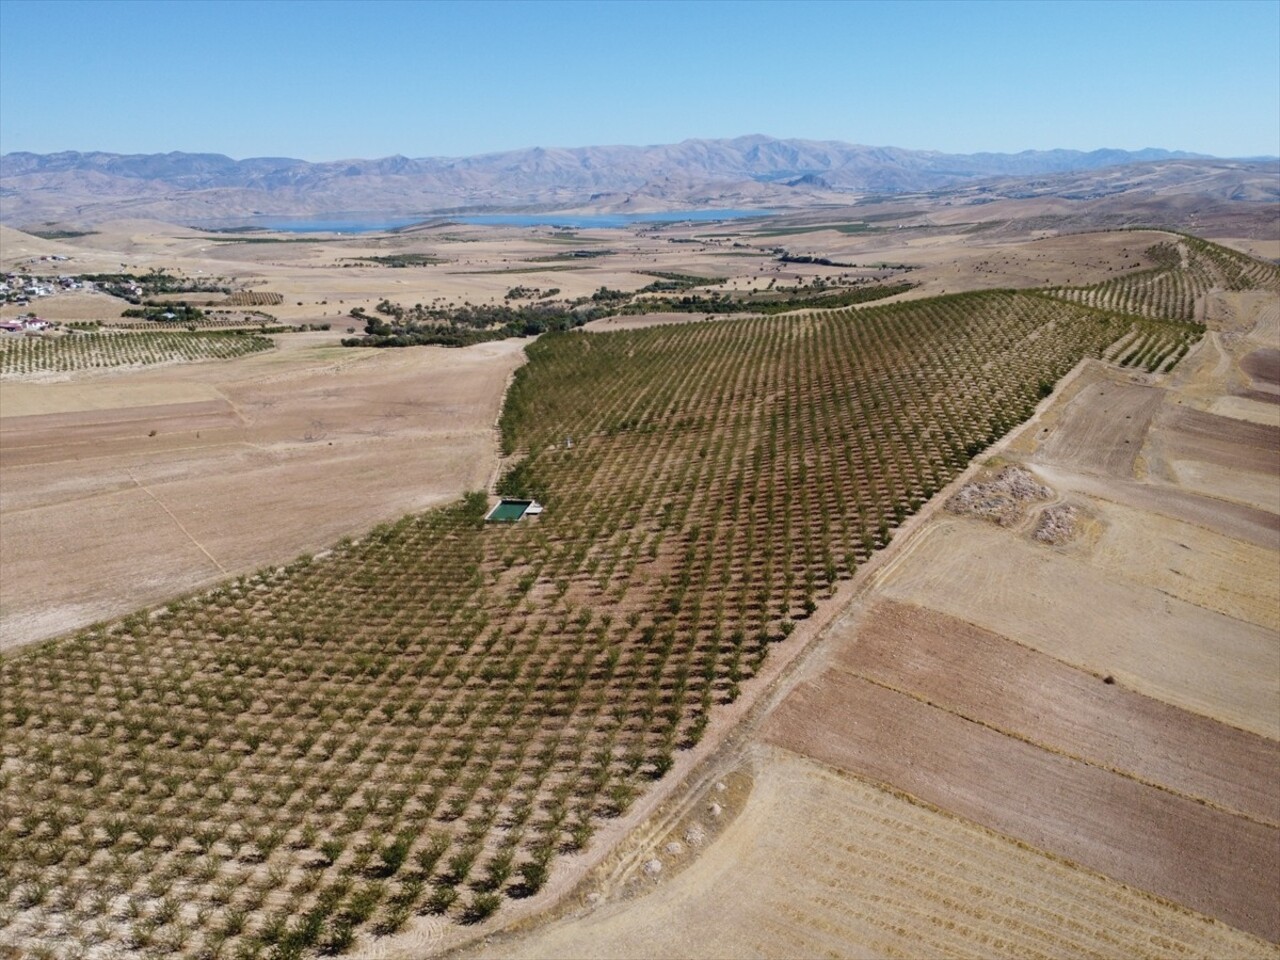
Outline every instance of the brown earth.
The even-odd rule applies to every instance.
[[[1040,457],[1046,461],[1070,463],[1083,472],[1122,477],[1131,476],[1150,422],[1162,403],[1162,392],[1150,386],[1101,380],[1083,388],[1060,413],[1061,420],[1047,437],[1040,450]]]
[[[1010,532],[973,520],[941,520],[928,526],[877,586],[881,596],[926,606],[1012,639],[1087,672],[1114,676],[1123,684],[1146,695],[1272,738],[1280,738],[1280,715],[1276,710],[1280,657],[1273,631],[1178,599],[1138,579],[1103,570],[1069,549],[1049,549]],[[1178,560],[1150,551],[1145,562],[1154,566]],[[1129,530],[1131,536],[1147,536],[1147,526]]]
[[[295,334],[280,338],[281,350],[233,361],[95,377],[84,375],[67,384],[0,384],[0,610],[0,644],[5,647],[45,637],[178,595],[233,574],[287,561],[381,522],[488,486],[497,463],[494,426],[506,380],[523,358],[521,341],[503,341],[459,350],[361,351],[333,347],[331,335]]]
[[[1280,744],[1148,698],[960,620],[928,609],[892,601],[879,601],[858,624],[856,642],[842,645],[833,653],[833,664],[857,677],[1046,750],[1272,826],[1280,826],[1280,795],[1268,788],[1272,774],[1280,765]]]
[[[1254,351],[1242,358],[1240,364],[1241,369],[1252,378],[1255,384],[1264,385],[1271,387],[1280,387],[1280,349],[1266,349]]]
[[[480,956],[1247,956],[1279,956],[1280,760],[1280,467],[1275,426],[1238,390],[1266,383],[1268,354],[1280,324],[1274,293],[1213,294],[1207,315],[1214,330],[1169,376],[1133,374],[1088,361],[1063,382],[1038,415],[932,502],[873,564],[848,607],[762,701],[754,722],[729,743],[675,809],[686,818],[707,802],[706,783],[730,770],[750,769],[756,784],[721,837],[694,857],[669,850],[677,813],[655,818],[619,849],[619,865],[586,878],[568,917],[475,951]],[[1031,503],[1007,528],[937,509],[964,481],[1008,464],[1020,465],[1052,489],[1052,501]],[[1070,507],[1076,529],[1056,545],[1032,537],[1043,510]],[[933,817],[970,833],[955,847],[922,825]],[[1130,938],[1131,897],[1162,913],[1146,915]],[[1030,927],[1048,931],[1053,945],[1019,938]],[[1238,938],[1229,943],[1193,942],[1200,934]],[[996,876],[1015,878],[1012,889],[996,892]],[[1049,863],[1058,874],[1027,875]]]
[[[1265,938],[1280,939],[1280,908],[1271,885],[1280,868],[1277,830],[1054,752],[835,668],[797,688],[771,718],[761,734],[767,740],[869,780],[903,790],[922,801],[1140,889],[1147,890]]]
[[[1166,458],[1202,461],[1230,469],[1272,475],[1280,471],[1280,428],[1223,417],[1180,406],[1163,409],[1157,424],[1161,441],[1161,451]]]

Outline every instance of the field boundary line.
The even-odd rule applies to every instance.
[[[1228,807],[1212,799],[1179,790],[1171,786],[1148,779],[1134,772],[1096,761],[969,714],[943,704],[915,691],[880,680],[861,671],[841,666],[833,666],[832,668],[890,692],[906,697],[924,705],[1045,752],[1112,774],[1228,815],[1253,822],[1261,826],[1277,828],[1280,824],[1272,820]],[[1143,696],[1140,691],[1131,691]]]
[[[132,471],[128,469],[127,473],[136,486],[151,498],[170,518],[181,531],[209,560],[225,576],[230,576],[229,572],[187,529],[172,511],[146,486],[134,475]]]

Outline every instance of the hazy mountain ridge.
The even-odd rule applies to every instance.
[[[1059,174],[1155,161],[1212,159],[1189,153],[1163,150],[1032,151],[962,155],[755,135],[726,140],[688,140],[671,145],[535,148],[459,158],[408,158],[401,156],[316,163],[288,158],[265,157],[237,160],[218,154],[171,153],[138,155],[72,151],[45,155],[17,152],[0,156],[0,218],[12,224],[47,219],[101,220],[124,215],[187,219],[350,212],[405,214],[464,207],[580,207],[600,203],[658,210],[671,204],[701,206],[734,203],[789,206],[846,200],[849,193],[901,193],[948,188],[987,178]]]

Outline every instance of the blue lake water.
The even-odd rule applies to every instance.
[[[603,214],[585,215],[550,213],[529,215],[495,214],[451,217],[456,222],[481,225],[526,226],[545,226],[579,228],[616,228],[641,223],[707,222],[769,216],[773,211],[763,210],[719,209],[636,214]]]
[[[206,222],[204,226],[227,230],[242,227],[249,229],[297,233],[317,233],[321,232],[354,233],[384,232],[420,223],[444,220],[461,224],[529,227],[540,226],[564,227],[577,229],[596,228],[619,228],[641,223],[707,222],[769,216],[771,210],[714,209],[635,214],[568,214],[564,213],[447,215],[398,217],[367,215],[312,217],[253,217],[216,223]]]

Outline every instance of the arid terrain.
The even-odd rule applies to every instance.
[[[724,290],[742,291],[851,275],[878,276],[877,263],[910,264],[911,299],[949,291],[1098,282],[1122,270],[1145,266],[1150,234],[1042,237],[1010,243],[924,225],[849,235],[801,222],[784,235],[733,224],[565,232],[551,228],[440,227],[376,237],[251,236],[247,243],[151,221],[112,222],[85,236],[49,241],[0,227],[0,270],[50,274],[168,271],[189,278],[224,278],[240,289],[279,294],[284,302],[262,309],[278,324],[330,326],[331,330],[276,335],[277,350],[225,363],[88,371],[0,382],[0,530],[6,575],[0,583],[0,642],[7,646],[47,637],[325,546],[374,524],[490,484],[494,470],[493,431],[503,388],[522,355],[518,339],[457,350],[364,351],[338,347],[339,339],[363,325],[349,316],[353,307],[372,312],[378,303],[501,303],[513,286],[560,290],[563,297],[586,297],[602,286],[635,291],[654,280],[647,271],[725,278]],[[104,293],[72,290],[20,306],[0,306],[0,320],[31,312],[56,322],[120,323],[125,303]],[[594,320],[591,329],[624,329],[701,316],[655,314]],[[862,265],[854,268],[777,262],[771,251],[784,242],[789,252]],[[395,268],[359,259],[408,253],[437,257],[441,264]],[[603,255],[572,260],[575,249]]]
[[[1275,415],[1275,345],[1280,303],[1273,292],[1215,298],[1211,333],[1168,378],[1135,377],[1086,360],[1037,415],[934,501],[911,532],[895,540],[844,612],[813,644],[807,658],[766,696],[747,733],[732,741],[614,860],[583,883],[563,919],[473,951],[485,957],[876,956],[1278,956],[1280,935],[1280,808],[1276,803],[1280,748],[1280,579],[1280,428]],[[993,480],[1009,468],[1025,472],[1022,496],[1007,497]],[[967,485],[982,494],[951,501]]]
[[[1280,290],[1254,287],[1197,294],[1186,321],[1207,329],[1185,356],[1167,346],[1147,364],[1104,349],[1042,384],[1037,410],[936,491],[904,486],[889,546],[848,548],[850,574],[771,597],[751,538],[704,563],[765,584],[761,610],[742,616],[773,650],[740,683],[711,658],[701,732],[657,770],[642,793],[600,818],[590,843],[560,847],[548,873],[493,918],[424,907],[378,937],[364,932],[343,947],[369,957],[977,956],[1280,957]],[[490,495],[521,457],[579,479],[582,516],[648,448],[652,475],[635,489],[705,509],[679,485],[687,477],[729,498],[728,472],[709,467],[708,450],[740,470],[746,457],[716,434],[668,463],[652,423],[614,419],[579,437],[543,436],[558,415],[554,397],[522,414],[534,446],[501,457],[498,418],[533,340],[512,338],[456,347],[378,349],[340,346],[380,304],[498,304],[554,289],[564,298],[637,291],[663,276],[715,280],[724,294],[911,282],[887,304],[968,292],[1081,288],[1197,257],[1186,237],[1155,231],[1073,232],[1064,225],[1112,226],[1110,207],[1087,214],[1035,197],[959,206],[947,201],[834,208],[769,220],[574,230],[441,224],[372,236],[220,235],[153,221],[113,221],[55,240],[0,227],[0,271],[57,274],[164,271],[279,297],[235,323],[271,325],[273,348],[234,359],[11,376],[0,384],[0,647],[16,664],[26,646],[265,570],[220,601],[230,617],[285,622],[250,605],[300,553],[351,557],[337,542],[479,489]],[[465,666],[441,713],[456,731],[480,730],[500,636],[488,618],[511,613],[509,637],[567,636],[575,617],[600,636],[663,626],[641,601],[690,619],[671,581],[710,527],[661,543],[669,520],[643,515],[602,546],[571,526],[523,527],[507,548],[490,545],[472,581],[499,595],[527,579],[528,599],[447,609],[448,660]],[[675,434],[726,423],[749,438],[761,478],[764,423],[795,437],[777,367],[757,381],[727,362],[723,391],[699,389],[659,425]],[[520,772],[526,735],[564,775],[570,736],[550,735],[569,679],[617,662],[616,648],[554,660],[522,690],[550,691],[537,729],[498,746]],[[121,327],[122,300],[72,289],[0,313]],[[302,738],[263,751],[240,729],[224,735],[247,786],[224,799],[254,804]],[[356,628],[359,670],[383,657],[399,614],[370,599]],[[1266,260],[1280,253],[1255,210],[1233,222],[1216,206],[1222,244]],[[588,332],[649,334],[712,315],[661,310],[591,321]],[[186,664],[239,657],[163,620],[137,643],[170,643]],[[1092,310],[1034,294],[1027,301],[1059,311],[1012,353],[1029,354]],[[294,674],[330,698],[366,688],[354,665]],[[477,776],[448,822],[499,810],[497,787]],[[373,742],[393,712],[368,699],[341,716]],[[240,852],[221,868],[268,892],[271,864]],[[680,696],[689,673],[659,674],[645,718]],[[443,618],[429,594],[453,588],[401,578],[395,587]],[[373,596],[355,565],[323,573],[359,597]],[[290,720],[282,689],[244,713]],[[818,313],[776,319],[798,344]],[[839,470],[806,454],[798,485]],[[765,536],[821,544],[819,532],[763,529]],[[303,857],[315,842],[282,831],[275,842]],[[637,574],[609,571],[626,549],[644,557]],[[607,381],[597,397],[602,417],[624,407]],[[583,724],[572,757],[582,762],[598,731]],[[599,453],[634,430],[628,461]],[[366,767],[397,788],[410,771]],[[631,776],[656,748],[640,734]],[[195,690],[154,695],[187,710]],[[256,906],[285,911],[283,892],[264,894]],[[25,705],[3,701],[0,718],[26,718]],[[191,852],[176,843],[154,849],[175,861]],[[154,918],[150,892],[126,897]],[[365,832],[365,862],[383,835]],[[1171,226],[1193,227],[1172,202]],[[226,650],[248,647],[232,626]],[[246,683],[275,677],[254,664]],[[138,918],[112,906],[121,929]]]

